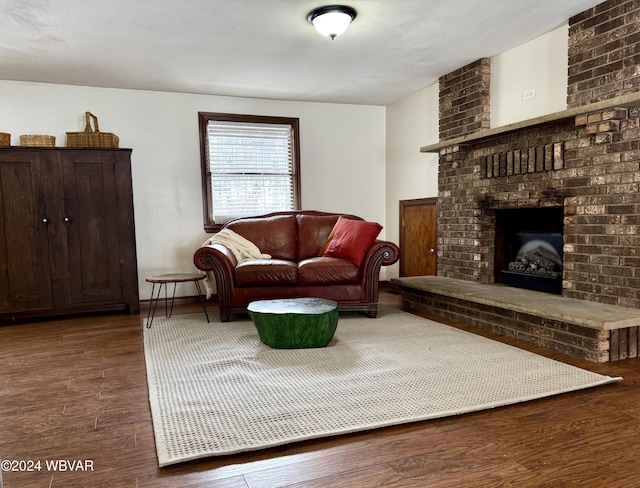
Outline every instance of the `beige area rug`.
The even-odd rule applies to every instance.
[[[460,414],[512,404],[613,382],[622,379],[603,376],[403,312],[382,307],[379,317],[373,320],[357,314],[341,314],[334,340],[324,349],[276,350],[262,344],[250,320],[207,323],[202,314],[176,315],[169,319],[156,318],[151,329],[143,329],[150,402],[159,464],[163,466],[194,459],[260,449],[298,441]]]

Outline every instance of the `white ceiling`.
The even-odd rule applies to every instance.
[[[570,17],[603,1],[592,0],[344,0],[359,13],[349,30],[334,41],[320,36],[306,20],[307,13],[315,7],[333,3],[319,0],[0,0],[0,79],[103,87],[292,100],[387,105],[436,82],[439,77],[482,57],[492,57],[561,26]]]

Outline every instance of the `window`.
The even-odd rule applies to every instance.
[[[297,118],[275,117],[199,112],[199,121],[201,148],[204,216],[204,227],[206,232],[215,232],[225,222],[233,218],[279,211],[299,209],[300,178],[299,173],[299,122]]]

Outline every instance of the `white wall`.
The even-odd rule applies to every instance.
[[[552,113],[566,109],[568,64],[568,25],[566,24],[559,28],[531,41],[492,58],[491,63],[491,127],[498,127]],[[535,99],[523,101],[523,91],[535,89]]]
[[[207,237],[203,230],[199,141],[197,111],[209,111],[295,117],[300,117],[302,208],[349,213],[380,222],[385,227],[385,107],[295,102],[82,87],[6,81],[0,81],[0,131],[12,133],[12,145],[19,145],[20,134],[48,134],[57,136],[56,146],[66,146],[65,132],[84,130],[84,113],[88,110],[98,117],[101,131],[114,133],[120,137],[120,147],[133,148],[132,165],[140,297],[147,300],[152,289],[143,279],[153,274],[195,270],[192,261],[193,252]],[[176,292],[178,296],[193,295],[196,291],[185,285]]]
[[[399,204],[400,200],[436,197],[438,192],[437,182],[438,162],[438,154],[420,153],[420,147],[438,142],[439,87],[437,83],[404,98],[387,109],[387,188],[386,216],[387,230],[387,238],[395,243],[399,243]],[[399,263],[387,268],[387,279],[399,276]]]

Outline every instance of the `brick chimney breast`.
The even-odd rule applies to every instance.
[[[482,58],[470,64],[441,77],[439,81],[439,121],[440,141],[446,140],[485,130],[490,128],[490,58]]]
[[[569,19],[568,81],[567,104],[569,109],[592,103],[617,97],[640,90],[640,3],[634,0],[623,1],[619,0],[608,0]]]

